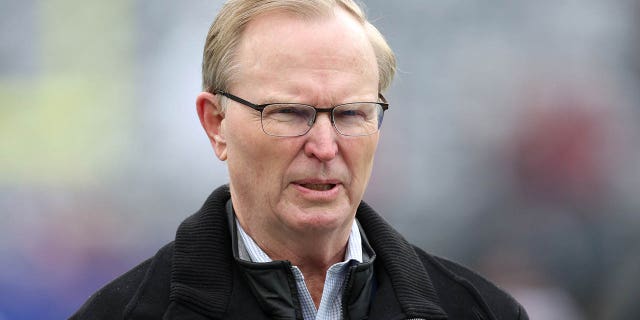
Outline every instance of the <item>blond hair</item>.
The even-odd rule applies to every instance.
[[[218,90],[226,91],[233,81],[233,76],[239,64],[234,61],[244,28],[257,15],[276,10],[287,11],[307,18],[325,16],[332,14],[334,7],[339,6],[347,11],[363,25],[366,34],[374,50],[379,71],[379,82],[378,89],[380,93],[384,92],[390,85],[395,73],[396,65],[395,55],[380,32],[367,20],[363,11],[354,0],[229,0],[223,7],[211,26],[207,36],[203,56],[202,72],[203,80],[203,90],[207,91]]]

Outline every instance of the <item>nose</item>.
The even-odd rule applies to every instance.
[[[315,122],[308,133],[304,136],[307,139],[304,146],[304,152],[309,157],[314,157],[323,162],[329,161],[336,157],[338,153],[338,147],[336,139],[338,134],[332,124],[329,113],[318,113]]]

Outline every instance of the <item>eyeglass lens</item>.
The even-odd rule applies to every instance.
[[[262,126],[265,133],[274,136],[298,136],[303,135],[310,130],[315,121],[316,111],[312,106],[296,104],[273,104],[266,107],[262,112]],[[334,107],[332,114],[332,119],[334,127],[343,135],[354,136],[360,136],[374,134],[379,128],[382,120],[383,112],[382,108],[379,104],[373,103],[350,103]]]

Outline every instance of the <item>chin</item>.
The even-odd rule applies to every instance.
[[[350,221],[354,218],[350,208],[334,208],[312,207],[310,208],[298,208],[293,215],[289,217],[292,226],[296,229],[307,232],[329,232],[338,230],[342,228],[346,228],[350,226]]]

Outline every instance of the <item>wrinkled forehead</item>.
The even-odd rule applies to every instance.
[[[373,48],[367,36],[363,25],[350,13],[339,7],[335,7],[330,14],[311,16],[304,16],[281,10],[268,12],[258,16],[246,25],[238,50],[238,74],[245,79],[265,71],[276,72],[284,72],[295,69],[299,71],[304,69],[325,70],[329,76],[334,71],[341,71],[365,74],[370,74],[377,79],[378,75],[377,62]]]

